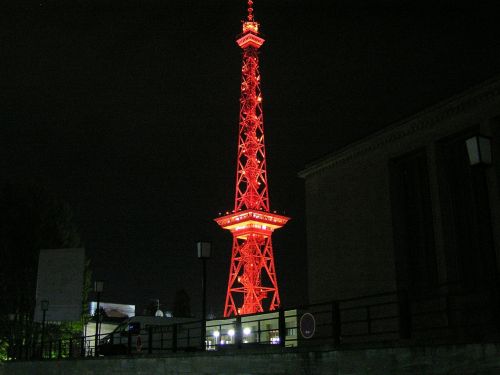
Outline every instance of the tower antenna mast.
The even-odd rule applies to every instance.
[[[252,22],[253,20],[253,2],[252,0],[248,0],[248,15],[247,17],[248,21]]]
[[[240,103],[236,177],[235,203],[233,212],[214,220],[223,228],[231,231],[233,238],[232,251],[224,313],[224,317],[276,310],[280,305],[280,300],[271,237],[273,231],[285,225],[290,218],[270,212],[267,177],[266,153],[264,139],[264,129],[260,80],[258,51],[264,42],[259,32],[259,24],[254,20],[252,0],[248,0],[247,20],[243,22],[243,31],[236,41],[243,52]]]

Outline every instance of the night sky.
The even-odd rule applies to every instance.
[[[41,184],[72,206],[96,278],[106,280],[104,301],[142,305],[157,298],[171,309],[175,291],[185,287],[192,300],[192,311],[200,312],[201,264],[196,258],[195,242],[200,239],[213,241],[214,258],[208,262],[209,309],[218,314],[223,310],[232,236],[218,227],[212,219],[234,207],[234,197],[241,55],[235,41],[245,14],[245,0],[120,1],[116,0],[60,1],[13,0],[2,6],[0,34],[0,176],[14,182]],[[255,16],[267,41],[261,49],[261,68],[271,208],[292,217],[292,221],[273,235],[278,276],[283,303],[288,306],[306,301],[306,246],[303,181],[296,175],[306,164],[336,149],[500,73],[500,27],[498,6],[454,1],[255,0]]]

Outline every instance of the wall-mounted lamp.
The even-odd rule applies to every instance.
[[[466,140],[466,145],[469,158],[469,162],[471,166],[476,165],[490,165],[492,160],[491,153],[491,139],[480,135],[476,135]]]

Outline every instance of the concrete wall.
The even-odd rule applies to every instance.
[[[268,375],[426,375],[498,375],[500,371],[500,344],[471,344],[464,345],[425,347],[364,349],[333,351],[328,349],[308,352],[287,351],[283,352],[251,353],[247,351],[223,354],[218,353],[194,354],[179,354],[175,356],[148,358],[130,358],[100,359],[10,363],[0,364],[0,375],[151,375]]]
[[[441,207],[439,193],[436,148],[436,141],[474,126],[484,134],[493,136],[494,147],[498,140],[494,137],[499,134],[498,116],[500,116],[500,81],[494,81],[426,111],[363,140],[351,145],[312,165],[299,174],[305,178],[307,231],[309,299],[312,303],[393,291],[397,288],[396,279],[390,188],[389,161],[416,150],[425,150],[428,161],[436,252],[439,284],[447,281]],[[496,170],[500,167],[495,166],[486,170],[488,179],[492,216],[497,255],[499,260],[500,208]]]

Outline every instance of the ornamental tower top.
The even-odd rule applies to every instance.
[[[237,41],[238,45],[243,49],[250,47],[257,49],[264,43],[264,39],[259,37],[259,22],[254,21],[253,12],[253,0],[248,0],[248,10],[247,21],[243,21],[243,33],[241,37]]]

